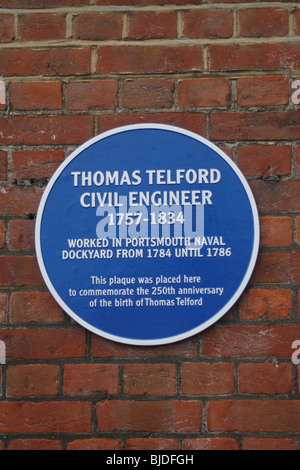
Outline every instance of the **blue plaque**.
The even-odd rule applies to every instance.
[[[202,331],[220,319],[235,303],[245,288],[254,269],[259,247],[259,221],[256,205],[247,181],[232,160],[212,143],[194,133],[172,126],[156,124],[141,124],[118,128],[104,133],[83,144],[64,161],[52,177],[44,193],[38,210],[36,226],[36,248],[38,261],[45,283],[60,306],[75,320],[90,331],[109,339],[123,343],[137,345],[154,345],[170,343],[184,339]]]

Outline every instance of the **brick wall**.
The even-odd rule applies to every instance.
[[[300,6],[298,1],[172,0],[0,0],[0,76],[5,85],[0,92],[0,340],[5,341],[7,360],[0,368],[0,449],[300,449],[300,405],[298,367],[291,362],[292,342],[300,339],[300,181],[300,106],[292,101],[292,83],[300,74]],[[216,143],[237,163],[249,181],[258,205],[261,225],[261,247],[257,265],[249,285],[240,300],[228,314],[206,331],[182,342],[160,347],[133,347],[110,342],[86,331],[63,313],[47,291],[37,266],[34,248],[34,226],[37,207],[49,177],[71,151],[93,136],[118,125],[152,122],[173,124],[195,132]]]

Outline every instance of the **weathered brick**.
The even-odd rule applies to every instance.
[[[96,41],[111,40],[121,39],[122,35],[122,14],[118,13],[102,13],[93,12],[89,13],[83,13],[74,17],[73,24],[73,35],[75,39],[90,40]]]
[[[10,76],[24,76],[29,75],[34,76],[38,76],[42,75],[46,76],[87,74],[90,73],[91,61],[91,53],[89,48],[55,47],[57,48],[37,49],[22,49],[8,48],[0,50],[0,62],[2,65],[1,74],[3,77]]]
[[[64,14],[54,13],[31,13],[27,14],[23,14],[19,15],[19,36],[20,40],[25,41],[42,41],[64,39],[66,38],[66,22]]]
[[[85,341],[85,331],[82,329],[33,329],[22,328],[18,329],[0,329],[0,339],[4,341],[6,345],[7,359],[20,359],[24,360],[39,359],[55,359],[78,358],[85,357],[86,348]]]
[[[186,79],[181,82],[178,88],[178,98],[179,106],[184,107],[220,106],[226,106],[230,104],[231,93],[230,86],[230,81],[224,78],[203,78],[199,79]]]
[[[6,231],[5,226],[3,221],[0,221],[0,249],[4,248],[6,243]]]
[[[166,395],[171,396],[176,393],[176,369],[174,365],[170,364],[129,364],[124,366],[124,380],[123,393],[126,395]]]
[[[179,450],[179,442],[177,439],[157,438],[133,438],[125,440],[125,450],[131,450],[135,451],[140,450]]]
[[[54,396],[58,395],[59,367],[55,365],[37,364],[30,364],[26,365],[17,365],[8,367],[7,376],[7,396],[12,397],[46,396]]]
[[[300,282],[300,253],[278,253],[261,253],[258,258],[258,260],[251,279],[254,282],[259,282],[264,283],[268,282],[281,283],[283,282],[288,283]]]
[[[49,292],[14,292],[11,294],[10,315],[10,321],[13,323],[52,323],[61,322],[64,320],[64,316],[60,307]]]
[[[117,431],[134,431],[163,432],[200,432],[202,407],[200,402],[192,401],[124,401],[116,400],[97,403],[96,411],[98,420],[98,431],[102,432]]]
[[[255,141],[266,140],[292,140],[296,139],[300,131],[300,110],[293,111],[279,111],[245,112],[216,112],[211,114],[210,123],[210,138],[213,140],[236,141],[251,140]]]
[[[183,32],[185,38],[227,38],[232,36],[233,32],[233,13],[229,10],[208,9],[206,10],[190,11],[183,14],[184,29]]]
[[[289,42],[287,43],[268,43],[240,44],[212,45],[208,47],[209,55],[209,70],[212,71],[264,71],[274,71],[278,70],[287,71],[300,69],[300,50],[299,43]]]
[[[76,396],[105,395],[116,395],[118,392],[118,366],[113,364],[101,365],[103,364],[66,364],[64,370],[64,394]]]
[[[272,432],[297,433],[300,429],[300,408],[298,400],[230,400],[226,401],[209,402],[207,406],[207,419],[209,431],[224,431],[231,432],[235,431],[244,432]]]
[[[11,42],[14,38],[14,16],[11,14],[0,14],[0,43],[7,43]]]
[[[286,289],[252,289],[244,293],[239,303],[240,313],[241,317],[245,320],[256,320],[262,318],[266,318],[269,320],[284,318],[289,318],[293,307],[292,296],[292,292]]]
[[[38,180],[48,178],[50,178],[58,167],[64,160],[64,150],[21,150],[12,152],[12,176],[13,180]]]
[[[43,82],[14,82],[10,84],[10,92],[12,109],[17,110],[57,110],[62,108],[62,91],[60,82]]]
[[[128,13],[128,39],[134,39],[138,40],[151,39],[174,38],[177,36],[177,16],[175,12],[153,11],[146,12],[140,11],[136,11]]]
[[[62,450],[62,444],[60,440],[52,439],[14,439],[9,442],[8,450],[27,450],[31,451],[36,450]]]
[[[217,327],[207,331],[203,334],[202,341],[202,354],[207,357],[238,357],[255,358],[259,357],[264,358],[273,356],[277,357],[285,357],[290,358],[292,352],[291,345],[295,338],[300,338],[300,327],[291,325],[273,326],[265,326],[239,326]]]
[[[290,217],[260,217],[260,232],[261,236],[260,243],[262,247],[280,247],[289,246],[293,243],[293,239],[292,220]]]
[[[0,256],[0,287],[7,287],[40,286],[44,285],[44,283],[37,264],[36,258],[33,256]]]
[[[7,178],[7,152],[3,151],[0,151],[0,180],[6,180]]]
[[[93,438],[95,439],[81,439],[75,440],[69,443],[66,450],[116,450],[121,451],[121,440],[117,439]]]
[[[118,106],[118,84],[117,80],[95,80],[91,81],[72,82],[67,85],[67,107],[71,110],[80,110],[113,109]]]
[[[27,9],[48,8],[56,8],[58,5],[56,0],[0,0],[0,7],[7,8]],[[90,4],[90,0],[60,0],[59,7],[66,6],[82,6]]]
[[[123,114],[105,115],[99,116],[98,121],[99,131],[101,132],[125,125],[143,123],[159,123],[177,126],[197,133],[204,136],[206,135],[206,117],[204,113],[179,113],[163,112],[165,113],[137,114]]]
[[[266,77],[242,77],[237,79],[237,103],[241,106],[272,106],[288,104],[290,92],[288,77],[282,76],[270,76]]]
[[[250,145],[245,147],[240,147],[238,151],[238,165],[245,176],[257,176],[266,178],[277,178],[278,176],[289,175],[291,174],[291,147],[282,145],[273,146],[271,145],[262,145],[252,146]]]
[[[244,438],[243,445],[243,450],[299,450],[297,443],[297,441],[291,438],[263,438],[250,437]]]
[[[299,246],[300,244],[300,216],[297,216],[296,219],[296,242]]]
[[[26,433],[30,434],[35,433],[87,433],[92,431],[91,419],[92,411],[92,404],[84,402],[49,402],[45,401],[40,403],[22,402],[0,402],[0,416],[1,414],[0,428],[2,433]]]
[[[122,103],[125,108],[168,108],[172,107],[174,99],[173,95],[174,89],[174,82],[166,79],[160,79],[142,78],[144,79],[127,80],[123,83],[122,92]]]
[[[300,209],[300,181],[298,180],[265,181],[259,180],[251,180],[249,184],[253,192],[259,210],[264,211],[289,211],[287,210],[296,211]]]
[[[257,364],[240,364],[238,371],[238,379],[239,393],[252,394],[282,394],[291,392],[293,383],[292,364]]]
[[[14,220],[9,223],[9,248],[12,250],[33,250],[35,246],[34,240],[35,224],[35,220]]]
[[[30,115],[28,116],[20,116],[0,117],[0,126],[2,133],[0,143],[10,145],[41,145],[66,144],[73,145],[82,143],[93,137],[93,116],[65,115],[58,115],[48,116]]]
[[[287,9],[277,8],[273,8],[268,8],[242,9],[238,11],[240,36],[251,37],[273,37],[277,36],[280,37],[288,35],[289,27],[289,13]]]
[[[238,450],[238,444],[236,440],[232,438],[206,438],[208,439],[200,438],[193,439],[185,439],[183,442],[183,450],[187,451],[190,450],[213,450],[211,451],[220,450]]]
[[[182,363],[182,393],[188,395],[196,395],[225,394],[234,393],[234,365],[230,363],[206,364],[188,363]]]
[[[39,202],[43,192],[43,188],[30,187],[8,186],[2,188],[0,192],[0,203],[1,211],[3,215],[24,215],[35,214],[37,210]]]
[[[6,321],[7,302],[7,294],[5,293],[0,293],[0,323],[5,323]]]
[[[109,341],[96,335],[92,335],[92,343],[91,345],[93,357],[110,358],[108,357],[117,358],[125,358],[132,359],[141,358],[148,359],[146,358],[171,357],[181,356],[191,358],[196,356],[196,339],[195,337],[170,345],[158,346],[154,348],[139,346],[131,346]]]
[[[197,45],[173,46],[141,46],[135,45],[123,46],[99,46],[98,51],[97,72],[102,74],[109,73],[163,73],[191,71],[201,71],[203,67],[202,47]]]

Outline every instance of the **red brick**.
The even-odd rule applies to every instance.
[[[128,39],[136,39],[141,40],[148,39],[152,39],[175,38],[177,35],[177,16],[175,12],[153,11],[145,12],[137,11],[128,13]]]
[[[7,186],[9,187],[3,187],[0,192],[0,203],[1,211],[3,215],[27,215],[36,213],[40,199],[42,195],[43,190],[41,188],[29,187]]]
[[[6,321],[7,300],[7,294],[5,293],[0,293],[0,323],[5,323]]]
[[[248,140],[258,141],[263,140],[294,140],[298,138],[300,131],[300,110],[294,111],[282,111],[246,112],[216,112],[211,114],[210,120],[211,134],[210,139],[215,140],[235,141]]]
[[[212,45],[208,47],[209,59],[209,71],[238,71],[249,70],[253,71],[257,70],[274,71],[278,70],[283,71],[296,70],[300,68],[300,49],[298,43],[291,42],[289,43],[268,43],[240,44]]]
[[[7,358],[12,360],[15,359],[29,360],[36,359],[54,359],[79,358],[85,357],[86,350],[85,345],[85,331],[81,329],[27,329],[14,329],[0,330],[0,339],[4,341],[6,345]]]
[[[173,432],[200,432],[202,414],[200,402],[192,401],[115,401],[97,402],[96,410],[98,421],[98,431],[102,432],[117,431]]]
[[[292,390],[293,381],[292,364],[273,364],[241,364],[238,369],[239,378],[238,383],[239,389],[239,393],[254,394],[279,394],[290,393]]]
[[[81,439],[75,440],[69,443],[66,450],[121,450],[121,441],[118,439],[115,440],[111,439],[97,438],[92,439]]]
[[[42,75],[46,76],[90,74],[91,60],[91,53],[89,48],[55,47],[57,48],[39,49],[20,49],[8,48],[0,50],[0,62],[2,65],[1,76],[24,76],[28,75],[37,76]]]
[[[237,103],[241,106],[272,106],[288,104],[290,91],[288,77],[274,76],[267,77],[242,77],[237,79]]]
[[[125,440],[125,450],[131,450],[135,451],[140,450],[179,450],[179,442],[177,439],[157,438],[133,438]]]
[[[7,376],[7,396],[12,397],[48,396],[53,396],[58,395],[59,367],[55,365],[35,364],[28,365],[17,365],[8,367]]]
[[[299,246],[300,244],[300,216],[297,216],[296,219],[296,242]]]
[[[81,144],[89,139],[93,136],[93,116],[85,116],[71,115],[65,116],[61,115],[45,116],[37,116],[20,116],[0,117],[0,126],[2,133],[2,140],[0,143],[8,145],[51,145],[55,144],[59,145],[64,144],[70,145]]]
[[[31,450],[29,451],[38,450],[62,450],[62,445],[61,441],[57,440],[43,439],[14,439],[9,443],[8,450]]]
[[[300,209],[300,180],[272,181],[251,180],[249,183],[254,195],[259,210],[264,211],[296,211]]]
[[[168,108],[172,107],[174,99],[173,95],[174,89],[174,84],[173,80],[161,79],[142,78],[144,79],[127,80],[123,83],[122,92],[122,103],[125,108]]]
[[[289,438],[253,438],[244,438],[243,445],[243,449],[246,450],[300,450],[295,439]]]
[[[245,147],[240,147],[238,151],[238,165],[245,176],[257,176],[269,178],[291,174],[291,147],[282,145],[274,146],[266,145],[250,146],[252,145]]]
[[[73,35],[75,39],[99,41],[106,40],[112,40],[121,39],[122,35],[122,14],[116,13],[102,13],[93,12],[89,13],[83,13],[75,17],[73,21]]]
[[[236,440],[231,438],[206,438],[208,439],[200,438],[193,439],[185,439],[183,442],[183,450],[222,450],[238,450],[238,444]]]
[[[156,358],[161,356],[168,357],[180,357],[191,358],[196,356],[196,342],[195,337],[170,345],[158,346],[154,348],[139,346],[130,346],[110,341],[95,335],[92,335],[92,343],[91,345],[93,357],[108,358],[125,358],[129,359],[146,358]]]
[[[9,223],[9,248],[12,250],[33,250],[35,246],[34,240],[35,222],[34,220],[14,220]]]
[[[208,431],[225,431],[232,432],[236,431],[243,432],[274,432],[297,433],[300,429],[300,404],[298,400],[228,400],[208,403],[207,408]]]
[[[0,221],[0,249],[4,248],[6,243],[6,231],[5,226],[3,221]]]
[[[0,402],[1,430],[4,433],[26,433],[30,434],[39,432],[46,433],[87,433],[92,431],[91,419],[92,415],[92,404],[81,402],[43,402],[39,403],[23,402]]]
[[[7,152],[3,151],[0,151],[0,180],[6,180],[7,178]]]
[[[296,146],[295,149],[295,169],[297,174],[300,175],[300,146]]]
[[[195,132],[205,137],[206,133],[206,117],[204,113],[172,113],[164,112],[166,113],[144,114],[125,114],[105,115],[99,116],[98,121],[99,131],[101,132],[125,125],[143,123],[159,123],[173,125]]]
[[[253,9],[242,9],[238,11],[238,16],[240,32],[240,36],[251,37],[273,37],[278,36],[280,37],[288,35],[289,25],[289,14],[288,10],[277,8],[257,8]]]
[[[294,14],[295,22],[295,34],[300,35],[300,8],[299,8],[297,9],[296,9]]]
[[[260,245],[262,247],[277,247],[290,246],[293,242],[292,219],[289,217],[260,217],[260,230],[261,234]]]
[[[300,338],[300,327],[291,325],[287,326],[281,326],[240,326],[216,327],[205,332],[202,338],[202,354],[206,357],[242,357],[247,358],[254,357],[285,357],[290,358],[292,352],[291,345],[295,338]]]
[[[160,5],[165,5],[169,6],[170,4],[170,0],[97,0],[97,5],[109,5],[128,6],[126,5],[133,6],[139,6]],[[172,5],[184,5],[199,4],[199,0],[172,0]]]
[[[232,11],[212,9],[208,10],[190,11],[183,14],[184,29],[183,31],[185,38],[224,38],[231,37],[233,33],[233,16]]]
[[[0,256],[0,287],[12,287],[35,286],[40,286],[44,285],[44,283],[37,264],[36,258],[32,256]]]
[[[257,320],[261,318],[266,318],[269,320],[273,320],[283,318],[289,318],[291,314],[293,305],[292,300],[292,292],[285,289],[251,289],[243,294],[239,304],[241,318],[245,320]]]
[[[64,394],[68,395],[79,396],[102,395],[116,395],[118,392],[118,366],[113,364],[101,365],[103,364],[77,364],[71,365],[65,365],[64,372]]]
[[[285,282],[287,283],[300,282],[300,253],[262,253],[259,255],[257,263],[252,276],[252,282],[259,282],[264,283],[269,282],[280,283]]]
[[[13,110],[52,110],[61,109],[62,105],[62,97],[61,82],[15,82],[10,85],[11,104]]]
[[[207,364],[187,363],[182,363],[182,394],[191,395],[227,394],[234,392],[234,365],[230,363]]]
[[[60,307],[49,292],[14,292],[11,294],[10,321],[13,323],[50,323],[61,322],[64,320],[64,316]]]
[[[64,39],[66,38],[66,26],[65,15],[56,13],[32,13],[24,15],[19,15],[19,39],[23,41],[42,41]]]
[[[34,179],[38,180],[51,177],[60,164],[64,161],[64,150],[21,150],[12,152],[12,176],[13,180],[30,180]]]
[[[225,106],[230,104],[231,93],[229,80],[222,78],[204,78],[202,79],[186,79],[181,82],[178,88],[178,98],[179,106],[184,107],[220,106]]]
[[[96,80],[92,81],[73,82],[68,84],[67,91],[67,107],[71,110],[79,110],[110,109],[115,109],[118,105],[118,84],[117,80]]]
[[[131,45],[129,46],[99,46],[98,52],[97,72],[102,74],[109,73],[160,73],[201,71],[203,67],[202,47],[197,45],[171,46],[143,46]]]
[[[14,38],[14,16],[10,14],[0,14],[0,43],[7,43],[11,42]]]
[[[124,382],[123,393],[126,395],[166,395],[171,396],[176,393],[176,367],[172,364],[130,364],[124,366]]]
[[[0,7],[7,8],[29,9],[44,8],[58,7],[57,0],[0,0]],[[59,7],[68,6],[77,6],[90,5],[90,0],[59,0]]]

